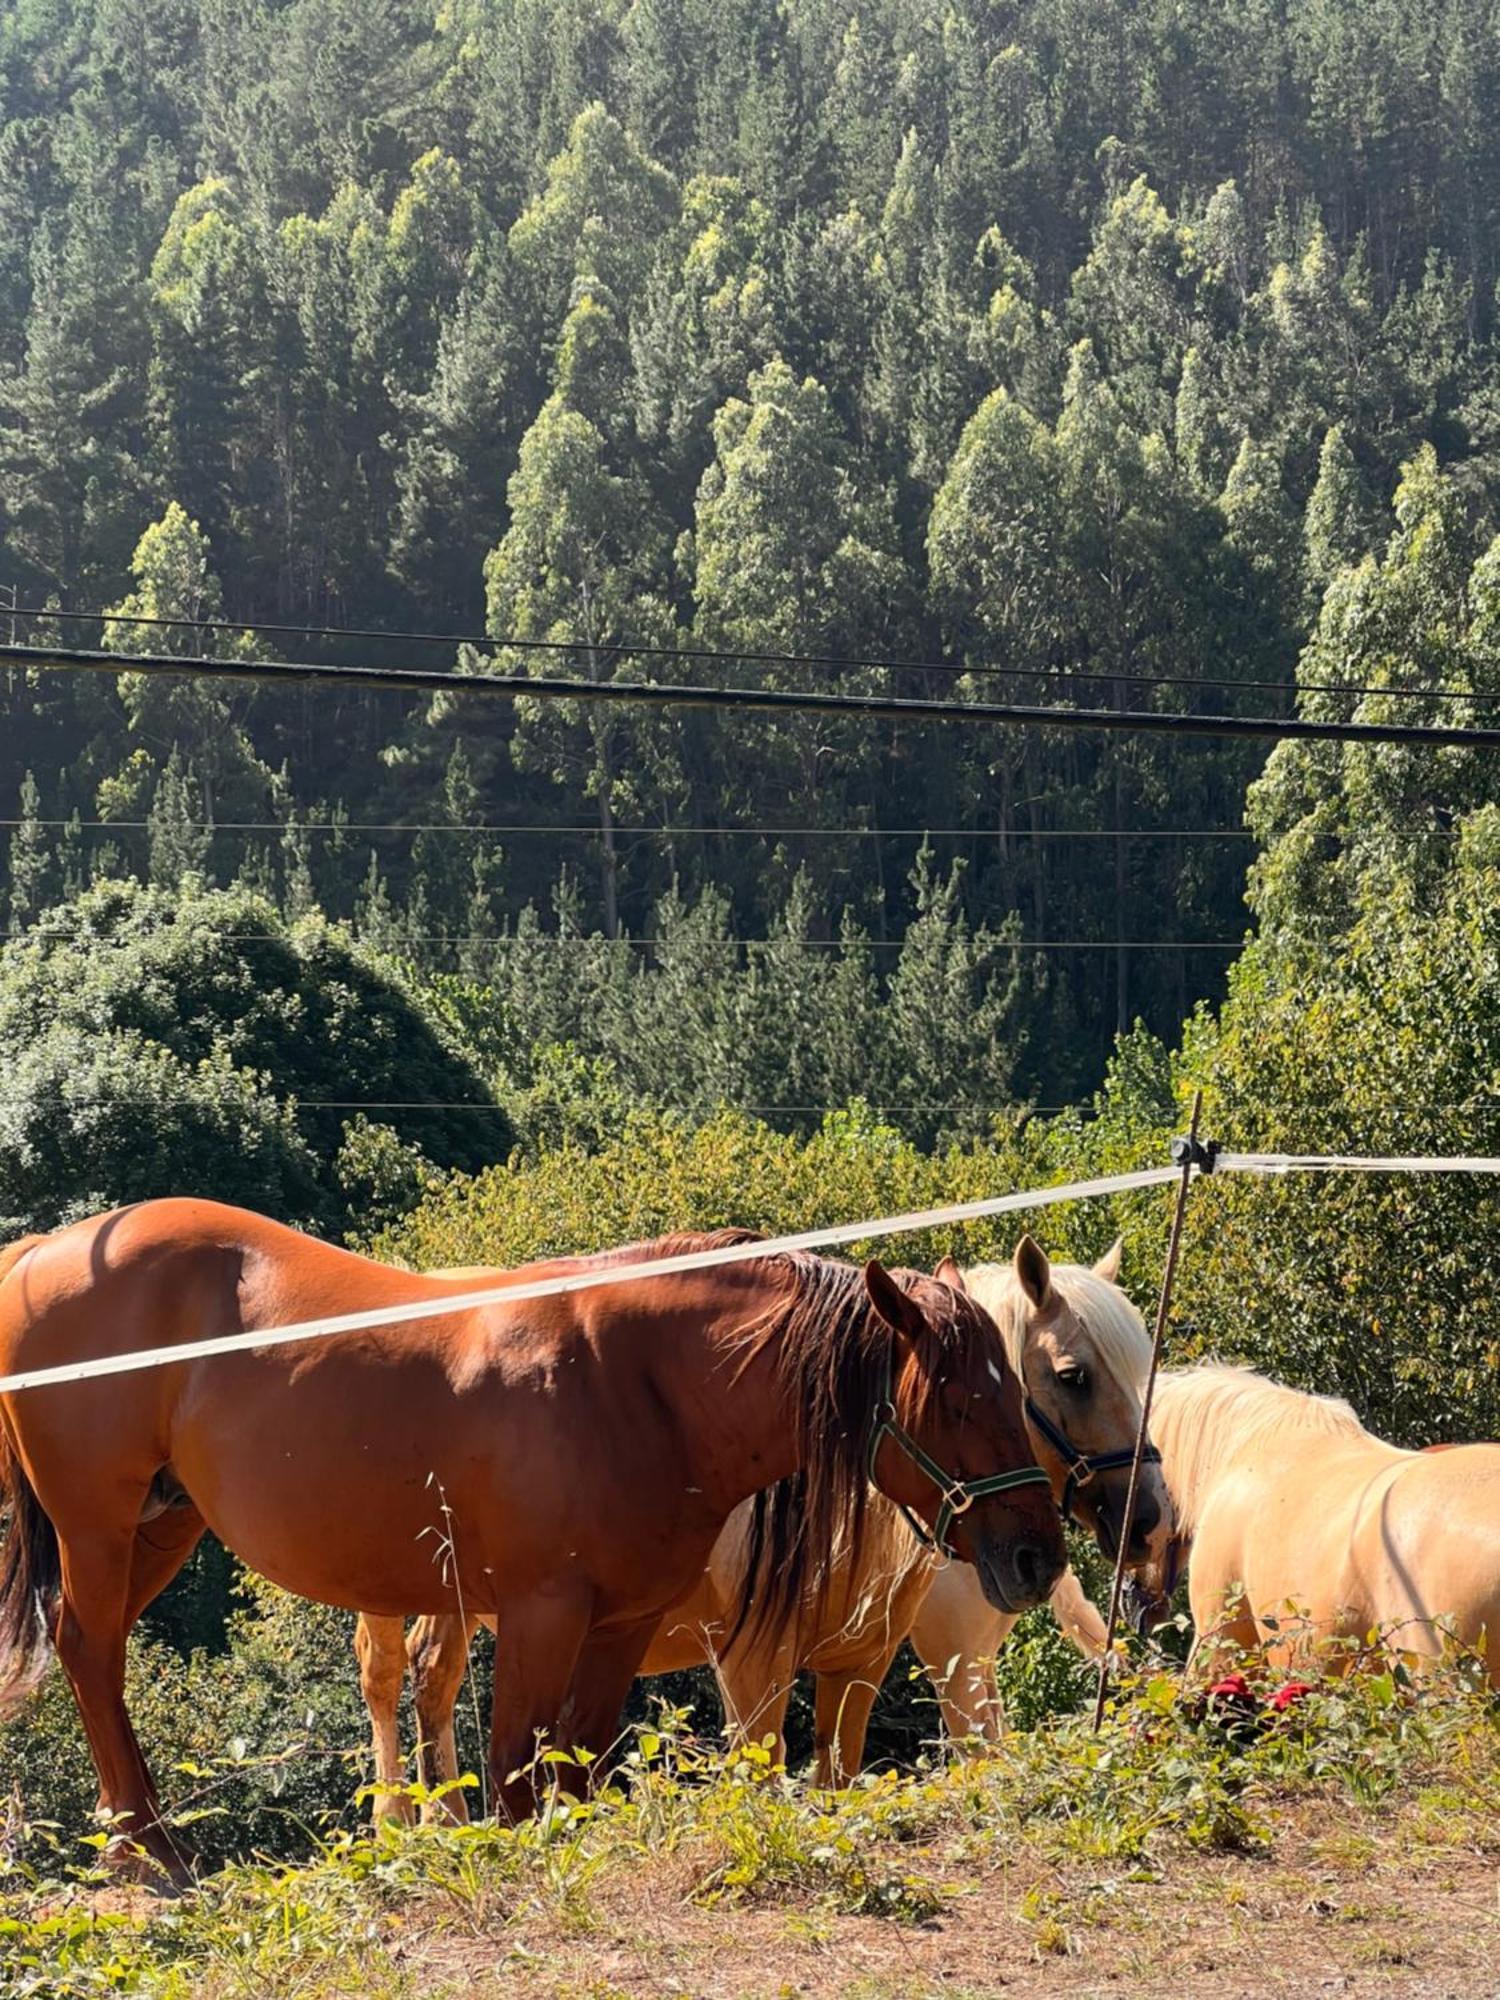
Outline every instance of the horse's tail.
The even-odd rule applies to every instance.
[[[18,1704],[36,1685],[50,1657],[51,1614],[61,1587],[60,1551],[56,1532],[26,1475],[4,1417],[0,1411],[0,1505],[8,1516],[8,1526],[0,1552],[0,1718]],[[0,1250],[0,1280],[13,1266],[20,1255],[37,1239],[33,1237]]]
[[[9,1525],[0,1554],[0,1717],[16,1706],[35,1687],[50,1657],[49,1627],[61,1583],[60,1551],[56,1532],[28,1479],[11,1442],[0,1425],[0,1492],[9,1513]]]

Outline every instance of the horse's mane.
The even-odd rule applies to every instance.
[[[1121,1288],[1084,1265],[1052,1264],[1052,1284],[1091,1336],[1103,1364],[1116,1379],[1138,1390],[1144,1387],[1150,1364],[1152,1340],[1139,1313]],[[968,1268],[963,1276],[972,1295],[990,1315],[999,1330],[1012,1368],[1023,1379],[1024,1345],[1032,1307],[1011,1264],[989,1263]]]
[[[764,1232],[738,1227],[726,1227],[714,1230],[697,1232],[684,1231],[634,1242],[595,1253],[580,1256],[571,1261],[602,1265],[643,1262],[729,1247],[764,1240]]]
[[[868,1447],[873,1419],[890,1386],[895,1335],[873,1307],[860,1267],[796,1252],[776,1259],[792,1274],[788,1295],[746,1331],[745,1362],[772,1346],[798,1446],[799,1472],[755,1495],[741,1598],[725,1644],[732,1644],[749,1625],[756,1633],[775,1629],[802,1613],[816,1618],[828,1591],[833,1547],[851,1568],[857,1568],[863,1547],[868,1491]],[[980,1335],[981,1320],[958,1294],[931,1280],[934,1298],[924,1302],[925,1347],[894,1385],[908,1425],[920,1425],[930,1403],[941,1354],[963,1354]],[[899,1270],[891,1274],[906,1291],[922,1274]],[[931,1309],[940,1298],[948,1309]]]
[[[1151,1423],[1152,1436],[1163,1455],[1163,1467],[1180,1531],[1191,1533],[1214,1471],[1228,1453],[1268,1437],[1305,1436],[1371,1437],[1344,1399],[1308,1393],[1267,1379],[1248,1367],[1206,1362],[1186,1369],[1164,1371],[1157,1380]]]

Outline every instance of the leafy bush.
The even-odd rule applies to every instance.
[[[426,1018],[395,974],[319,918],[289,924],[266,900],[242,890],[206,891],[190,882],[182,895],[111,880],[48,912],[0,955],[0,1058],[8,1077],[0,1120],[0,1210],[13,1227],[47,1227],[90,1209],[168,1192],[214,1194],[293,1221],[347,1229],[372,1196],[378,1209],[415,1196],[422,1182],[416,1159],[473,1170],[509,1147],[507,1124],[458,1044]],[[362,1101],[378,1114],[346,1133],[351,1107]]]
[[[130,1647],[126,1697],[143,1750],[158,1778],[165,1806],[191,1847],[209,1866],[252,1851],[277,1854],[303,1853],[334,1826],[356,1821],[355,1792],[366,1773],[368,1728],[353,1667],[351,1615],[301,1601],[253,1577],[242,1578],[240,1608],[230,1616],[229,1652],[184,1655],[162,1641],[138,1635]],[[70,1689],[55,1667],[32,1702],[0,1727],[0,1761],[12,1794],[9,1852],[36,1859],[57,1840],[66,1856],[89,1827],[98,1786]]]
[[[592,1151],[573,1141],[531,1157],[519,1155],[476,1176],[453,1175],[412,1213],[374,1235],[373,1253],[418,1268],[476,1263],[513,1264],[548,1255],[582,1253],[673,1230],[739,1225],[775,1232],[805,1229],[813,1219],[844,1221],[982,1198],[1022,1186],[1039,1161],[1009,1136],[926,1153],[858,1104],[828,1115],[810,1138],[782,1133],[743,1112],[723,1110],[699,1124],[645,1109],[627,1115],[621,1132]],[[848,1256],[875,1252],[927,1269],[949,1250],[967,1261],[1009,1256],[1024,1223],[1004,1216],[847,1248]],[[1096,1209],[1073,1218],[1054,1210],[1042,1227],[1048,1243],[1062,1250],[1081,1237],[1095,1256],[1106,1247],[1112,1218]]]
[[[1490,807],[1470,817],[1442,878],[1392,884],[1357,917],[1336,953],[1297,938],[1253,942],[1235,968],[1223,1010],[1195,1016],[1175,1057],[1141,1033],[1121,1043],[1092,1124],[1072,1118],[1026,1134],[1034,1166],[1109,1171],[1162,1159],[1195,1085],[1204,1089],[1203,1131],[1234,1150],[1452,1156],[1500,1154],[1500,812]],[[1314,1174],[1268,1177],[1222,1174],[1198,1183],[1190,1198],[1169,1362],[1206,1355],[1242,1361],[1302,1388],[1346,1396],[1369,1427],[1403,1445],[1500,1435],[1500,1339],[1490,1301],[1489,1262],[1500,1214],[1493,1178],[1471,1174]],[[1127,1236],[1126,1274],[1144,1278],[1161,1256],[1160,1209],[1143,1202],[1117,1204]]]

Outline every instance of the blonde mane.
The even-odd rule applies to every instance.
[[[1115,1380],[1139,1392],[1144,1386],[1150,1364],[1151,1340],[1142,1317],[1122,1289],[1088,1267],[1071,1264],[1051,1265],[1052,1284],[1094,1343],[1098,1359]],[[1026,1334],[1032,1308],[1010,1264],[990,1263],[966,1268],[964,1277],[971,1294],[990,1315],[1001,1334],[1009,1361],[1021,1379]]]
[[[1247,1367],[1206,1362],[1186,1369],[1162,1371],[1156,1384],[1150,1432],[1159,1449],[1180,1532],[1191,1534],[1211,1483],[1225,1459],[1256,1441],[1301,1436],[1370,1437],[1350,1405],[1341,1398],[1312,1394],[1269,1380]]]

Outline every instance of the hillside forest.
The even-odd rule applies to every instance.
[[[1493,7],[1465,0],[1419,10],[1335,0],[1097,8],[1063,0],[924,8],[896,0],[462,0],[440,11],[398,0],[20,0],[0,28],[0,601],[116,619],[10,622],[21,640],[663,678],[1280,714],[1302,649],[1318,684],[1445,680],[1469,665],[1420,657],[1414,609],[1375,602],[1387,548],[1442,508],[1451,588],[1488,545],[1500,472],[1493,361],[1500,252]],[[728,1098],[804,1125],[857,1088],[928,1138],[1002,1100],[1071,1104],[1097,1084],[1112,1036],[1139,1017],[1169,1039],[1196,999],[1217,995],[1246,928],[1244,801],[1259,745],[751,718],[249,691],[9,672],[0,790],[9,803],[8,927],[102,876],[242,885],[293,915],[317,907],[424,971],[494,979],[524,1041],[573,1041],[692,1107]],[[685,987],[698,1010],[682,1077],[631,1056],[642,1006],[671,1016]],[[790,1074],[769,1077],[737,1023],[794,1004],[809,1027]],[[621,658],[616,644],[818,655],[820,665]],[[895,990],[911,1017],[884,1048],[838,1027]],[[952,977],[945,1011],[903,945],[916,921]],[[789,996],[765,966],[765,941],[807,944]],[[332,637],[324,627],[453,635],[422,647]]]

